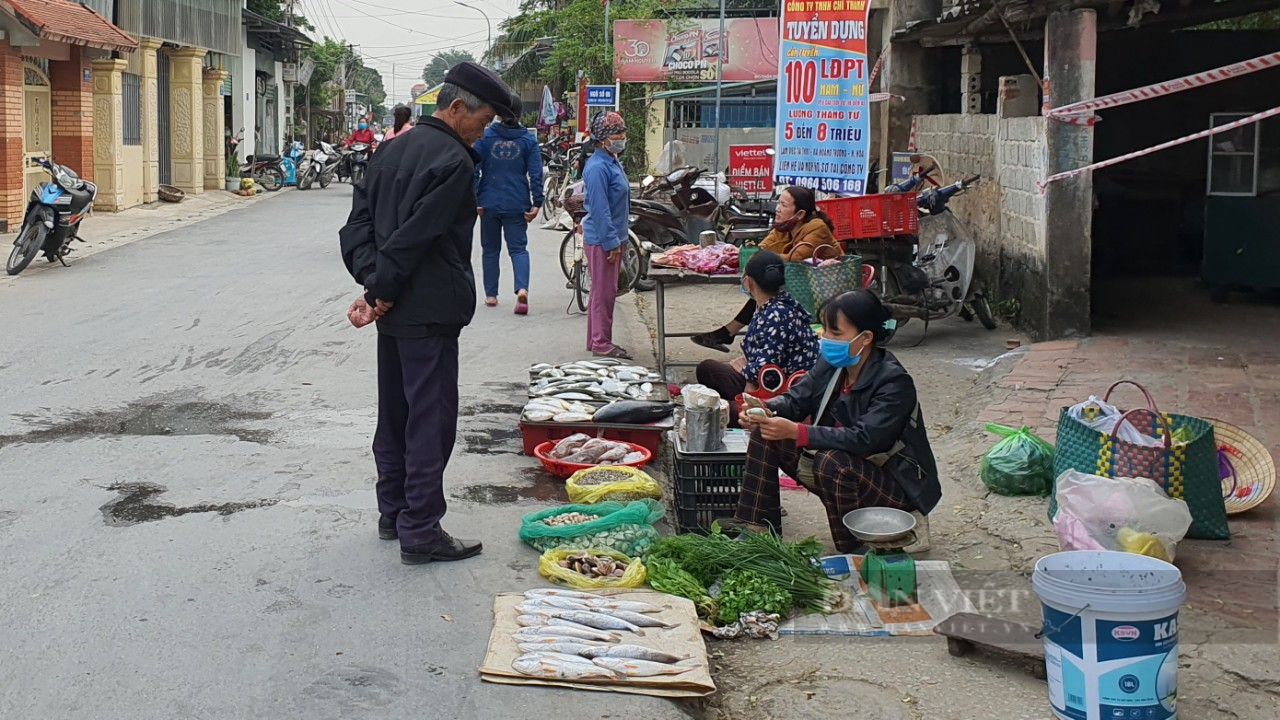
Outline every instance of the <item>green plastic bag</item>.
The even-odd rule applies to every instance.
[[[607,502],[591,504],[571,504],[546,509],[522,517],[519,538],[539,551],[563,548],[590,549],[609,549],[633,557],[643,556],[660,537],[652,525],[666,514],[661,504],[651,499],[645,499],[624,504],[619,502]],[[590,521],[571,525],[549,526],[543,520],[571,512],[597,517]]]
[[[981,465],[981,479],[990,490],[1001,495],[1016,496],[1048,496],[1052,491],[1054,476],[1054,447],[1024,426],[1018,429],[990,423],[985,426],[987,431],[1002,437],[984,456]]]

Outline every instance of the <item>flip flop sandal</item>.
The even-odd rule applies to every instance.
[[[626,360],[632,359],[629,353],[623,348],[619,346],[614,346],[609,352],[593,352],[594,357],[602,357]]]
[[[497,298],[487,297],[484,303],[486,307],[495,307],[499,304]]]
[[[529,307],[527,294],[517,294],[516,303],[514,310],[514,314],[521,315],[527,315],[529,311]]]

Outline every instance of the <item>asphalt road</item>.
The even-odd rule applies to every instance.
[[[685,717],[676,705],[661,700],[480,683],[477,672],[490,632],[493,594],[541,585],[534,553],[515,538],[520,514],[563,493],[520,455],[515,421],[528,364],[578,359],[585,344],[584,319],[564,314],[569,297],[555,259],[561,234],[533,230],[533,315],[516,318],[508,295],[499,309],[481,308],[462,340],[463,409],[460,436],[447,481],[452,502],[445,528],[486,542],[482,557],[458,564],[407,568],[399,563],[396,543],[377,540],[370,445],[375,415],[374,331],[350,328],[344,312],[357,290],[342,266],[335,235],[349,208],[350,189],[340,184],[329,189],[287,193],[244,209],[85,258],[69,268],[31,274],[0,288],[0,634],[0,717],[95,718],[434,718]]]

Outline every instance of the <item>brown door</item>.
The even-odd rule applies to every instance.
[[[34,164],[34,159],[51,156],[51,96],[49,79],[41,69],[32,64],[24,63],[24,85],[23,89],[24,111],[24,143],[23,147],[24,159],[24,203],[38,184],[48,179],[48,174],[41,166]]]

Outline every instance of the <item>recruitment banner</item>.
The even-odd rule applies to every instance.
[[[778,18],[732,18],[725,20],[725,38],[720,38],[720,19],[640,20],[623,20],[614,22],[614,75],[620,82],[716,82],[718,62],[724,59],[723,82],[737,82],[775,79],[778,69]]]
[[[869,146],[869,113],[867,49],[868,0],[782,0],[781,37],[778,74],[775,182],[780,185],[801,185],[818,191],[847,195],[860,195],[865,192]]]
[[[761,144],[759,145],[730,145],[729,150],[729,183],[740,187],[746,192],[759,197],[769,197],[772,193],[772,171],[773,159],[770,152],[771,145]]]

